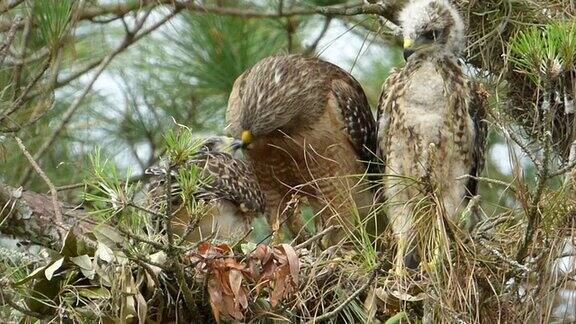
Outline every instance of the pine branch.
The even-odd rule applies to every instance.
[[[193,1],[176,2],[173,0],[143,0],[139,1],[132,1],[128,3],[107,5],[84,8],[78,16],[78,20],[88,20],[93,21],[99,17],[104,16],[114,16],[114,20],[145,7],[171,6],[175,9],[179,10],[184,9],[194,12],[214,14],[247,18],[269,18],[274,19],[298,16],[309,16],[313,15],[334,16],[377,15],[396,23],[395,13],[399,10],[400,6],[403,1],[395,0],[391,0],[378,4],[369,4],[326,6],[296,7],[289,10],[283,10],[282,12],[228,7],[216,7],[197,4]],[[4,22],[0,22],[0,32],[4,32],[10,29],[11,25]],[[19,22],[16,27],[21,28],[24,26],[24,22]]]
[[[118,55],[123,52],[133,44],[147,35],[159,28],[175,16],[182,9],[174,9],[172,12],[161,19],[150,27],[140,32],[149,13],[137,23],[135,27],[127,34],[122,42],[117,48],[102,59],[98,66],[98,68],[90,80],[81,93],[74,100],[67,110],[63,113],[61,121],[55,128],[55,130],[42,145],[34,155],[34,160],[39,161],[48,150],[54,143],[57,138],[67,125],[80,106],[83,100],[91,90],[93,85],[113,59]],[[21,179],[20,183],[24,184],[29,180],[31,169],[28,168]]]

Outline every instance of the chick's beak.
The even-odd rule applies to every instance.
[[[231,144],[232,153],[235,155],[238,150],[243,149],[245,145],[244,144],[240,139],[234,139],[234,140]]]
[[[405,60],[407,61],[410,56],[415,52],[414,49],[414,41],[411,39],[404,39],[404,51],[403,55]]]
[[[232,142],[231,146],[233,154],[234,154],[240,149],[246,149],[252,141],[253,140],[253,136],[251,132],[247,130],[246,130],[242,132],[241,137],[240,139],[236,139]]]

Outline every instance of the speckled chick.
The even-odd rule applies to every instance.
[[[385,82],[378,109],[378,130],[379,152],[385,163],[385,170],[382,182],[386,199],[387,213],[397,240],[396,271],[401,273],[405,266],[415,268],[419,264],[417,249],[421,250],[423,242],[430,233],[418,234],[416,227],[424,231],[430,231],[432,227],[423,223],[419,214],[425,214],[427,197],[440,197],[436,207],[450,218],[455,219],[469,197],[475,195],[477,190],[476,180],[467,176],[478,176],[483,167],[486,132],[486,124],[483,120],[487,103],[486,93],[481,86],[470,81],[458,60],[465,43],[465,32],[462,20],[456,9],[447,0],[413,0],[403,9],[399,16],[404,36],[404,55],[407,61],[405,66],[392,72]]]

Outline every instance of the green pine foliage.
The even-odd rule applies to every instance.
[[[69,25],[71,21],[74,5],[74,1],[70,0],[41,0],[37,1],[34,1],[33,6],[32,13],[44,42],[54,51],[61,45],[62,38],[66,36],[66,33],[69,29]]]
[[[549,82],[559,77],[566,71],[574,70],[576,58],[576,22],[572,21],[564,21],[547,25],[543,27],[535,26],[519,32],[510,42],[510,55],[509,60],[517,71],[527,76],[535,85],[540,86],[545,82]]]

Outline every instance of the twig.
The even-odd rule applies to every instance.
[[[506,263],[507,263],[513,266],[519,270],[524,274],[526,274],[531,271],[530,270],[529,268],[522,264],[514,260],[507,257],[502,253],[493,247],[490,246],[483,241],[485,240],[481,238],[476,241],[480,244],[479,245],[493,254],[498,258]]]
[[[84,89],[79,96],[76,97],[68,109],[63,114],[60,122],[53,132],[34,155],[35,159],[39,160],[53,144],[56,139],[63,130],[77,110],[83,100],[90,91],[95,82],[99,77],[115,55],[120,52],[117,50],[107,55],[101,63],[97,70]],[[29,178],[30,170],[28,167],[20,181],[21,185],[25,184]]]
[[[461,180],[466,178],[470,178],[475,180],[493,184],[495,184],[503,186],[514,193],[516,193],[517,189],[511,184],[500,180],[483,177],[479,177],[467,174],[459,177],[455,180]]]
[[[542,168],[541,164],[534,155],[532,151],[523,143],[522,143],[521,139],[517,137],[514,133],[505,128],[504,126],[500,125],[500,127],[505,135],[521,148],[521,149],[531,161],[535,166],[538,170]]]
[[[151,209],[139,205],[132,202],[128,202],[126,205],[128,206],[144,212],[156,217],[163,219],[167,216],[166,215],[159,213]]]
[[[316,38],[306,49],[304,53],[304,55],[311,55],[315,51],[321,40],[326,34],[329,28],[332,18],[331,16],[327,16],[324,22],[323,27],[319,34]]]
[[[23,57],[22,53],[19,55],[12,54],[6,58],[5,62],[5,66],[13,67],[18,66],[22,66],[29,65],[40,60],[45,59],[49,55],[49,51],[47,47],[42,47],[42,48],[31,54],[27,57]]]
[[[39,81],[50,66],[50,59],[47,59],[40,70],[32,79],[26,86],[20,95],[13,103],[10,108],[8,108],[4,111],[1,112],[0,118],[0,122],[1,122],[10,115],[19,109],[25,101],[27,95],[36,84]]]
[[[86,183],[83,182],[81,183],[72,184],[68,185],[60,186],[56,187],[56,190],[59,191],[66,191],[80,188],[86,186]]]
[[[174,250],[174,244],[172,223],[172,219],[173,215],[172,210],[172,185],[171,166],[169,163],[165,174],[165,189],[164,187],[165,193],[165,204],[166,204],[164,217],[165,219],[165,225],[169,248],[168,251],[169,254],[173,254]]]
[[[63,225],[63,219],[60,207],[58,200],[57,190],[51,181],[48,177],[43,171],[28,151],[20,138],[15,136],[15,140],[20,149],[27,159],[33,168],[49,187],[56,220],[58,225]]]
[[[0,66],[2,66],[5,58],[7,56],[10,46],[11,46],[16,34],[18,24],[22,21],[22,17],[17,17],[12,24],[5,39],[5,42],[1,45],[0,46]]]
[[[334,16],[338,15],[342,16],[365,15],[380,15],[390,20],[395,21],[394,13],[385,6],[381,4],[362,4],[326,6],[316,6],[269,12],[258,10],[253,10],[231,7],[214,7],[206,6],[195,3],[195,1],[175,2],[171,0],[158,1],[158,0],[153,1],[149,0],[148,3],[156,2],[157,3],[171,3],[174,7],[198,12],[234,16],[246,18],[284,18],[288,17],[314,15]],[[91,14],[102,15],[96,12]]]
[[[326,235],[334,230],[341,228],[343,226],[337,225],[333,225],[329,227],[311,237],[305,241],[295,246],[295,250],[301,249],[305,247],[309,246]]]
[[[199,218],[195,218],[192,222],[188,224],[186,230],[183,234],[178,243],[178,246],[184,244],[187,240],[188,235],[198,228]],[[216,234],[215,232],[211,232],[207,237],[203,238],[203,240],[208,241],[212,239],[215,235]]]
[[[13,88],[13,94],[12,98],[17,98],[19,92],[21,81],[22,72],[25,64],[30,64],[25,61],[28,47],[32,33],[32,27],[31,29],[32,20],[29,16],[25,24],[21,44],[21,52],[19,56],[19,62],[15,65],[12,80],[14,85]],[[51,53],[46,46],[45,48],[46,58]],[[43,56],[38,56],[41,58]]]
[[[116,227],[121,233],[138,242],[143,243],[150,245],[155,248],[161,250],[166,250],[166,246],[157,242],[152,241],[148,239],[132,233],[120,227]]]
[[[174,245],[174,241],[172,223],[172,219],[173,215],[172,210],[172,196],[171,189],[172,185],[171,166],[168,165],[165,176],[165,198],[166,202],[165,217],[165,225],[168,244],[167,252],[168,256],[172,261],[172,267],[178,284],[183,294],[185,303],[188,307],[188,312],[196,322],[201,322],[201,315],[198,309],[195,299],[194,294],[188,286],[185,277],[184,272],[180,263],[179,256],[180,256]]]
[[[358,289],[352,294],[348,298],[332,311],[325,313],[320,316],[314,318],[305,324],[311,324],[324,321],[333,317],[337,315],[353,300],[369,287],[372,283],[376,277],[380,270],[381,265],[379,264],[372,270],[372,274],[365,284]]]
[[[547,130],[544,135],[546,141],[544,147],[544,154],[541,165],[541,168],[537,169],[538,175],[538,181],[536,190],[530,202],[531,204],[531,208],[527,214],[528,222],[522,245],[520,247],[516,256],[516,261],[522,262],[527,254],[528,248],[531,243],[540,221],[539,208],[540,201],[545,188],[546,182],[549,178],[549,164],[551,157],[551,133]]]
[[[564,174],[570,171],[574,168],[576,167],[576,141],[573,141],[571,145],[568,162],[569,163],[562,168],[553,172],[551,172],[549,176],[550,178]],[[571,180],[572,176],[566,178],[566,180]]]
[[[192,317],[192,322],[201,323],[202,321],[202,315],[199,311],[195,301],[194,294],[187,284],[182,267],[178,260],[173,260],[173,270],[177,281],[179,286],[182,291],[186,305],[189,307],[188,312]]]
[[[283,10],[281,14],[277,12],[266,12],[255,10],[242,9],[229,7],[210,7],[196,4],[192,1],[178,2],[174,2],[174,0],[141,0],[129,4],[102,6],[85,9],[79,16],[79,20],[91,20],[98,16],[114,14],[120,17],[132,11],[137,10],[145,6],[149,6],[172,5],[175,10],[185,10],[203,13],[242,17],[245,18],[282,18],[298,16],[323,15],[327,17],[340,16],[371,15],[379,15],[393,24],[396,22],[395,13],[398,9],[392,1],[388,7],[381,4],[352,5],[305,7],[307,8],[297,8],[289,10]],[[54,88],[62,87],[90,71],[101,63],[103,59],[96,59],[88,64],[85,68],[72,74],[55,84]],[[31,98],[39,94],[34,93],[30,95]],[[0,24],[0,32],[3,30]]]

